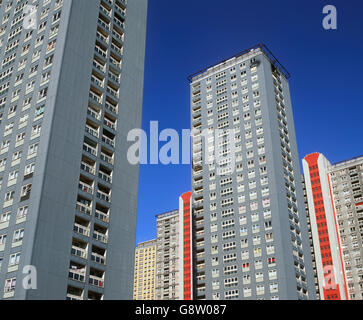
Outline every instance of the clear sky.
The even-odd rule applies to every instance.
[[[159,0],[149,0],[143,112],[143,129],[149,133],[150,121],[159,121],[159,129],[172,128],[179,131],[190,128],[189,86],[187,76],[259,43],[264,43],[291,74],[290,86],[299,154],[301,159],[310,152],[322,152],[332,163],[363,154],[363,0],[307,0],[303,1],[291,0],[226,0],[222,1],[206,0],[181,1]],[[155,237],[155,214],[178,208],[179,195],[191,189],[190,165],[141,165],[140,172],[137,242],[148,240]],[[339,29],[326,31],[322,26],[324,5],[336,5]]]

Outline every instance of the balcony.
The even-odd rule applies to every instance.
[[[111,139],[104,135],[102,137],[102,142],[107,143],[105,144],[112,146],[110,147],[115,147],[115,139]]]
[[[88,125],[86,125],[85,128],[85,132],[97,138],[99,138],[99,131],[95,129]]]
[[[89,92],[89,96],[94,102],[95,100],[98,104],[102,104],[102,96],[100,96],[91,91]]]
[[[74,226],[73,231],[81,235],[86,236],[88,237],[90,233],[90,228],[80,224],[75,223]]]
[[[120,61],[119,61],[114,58],[111,56],[110,55],[110,59],[111,63],[119,69],[121,69],[122,64],[120,59]]]
[[[86,215],[91,215],[91,206],[87,206],[87,205],[80,202],[77,202],[76,206],[76,210],[83,213],[88,214]]]
[[[96,195],[98,196],[96,197],[104,201],[109,202],[110,202],[110,195],[106,193],[99,190],[98,190]]]
[[[104,42],[104,43],[108,44],[109,42],[109,38],[103,35],[101,32],[97,31],[97,38]]]
[[[109,78],[110,79],[119,84],[120,84],[120,74],[118,75],[110,71],[109,72],[108,74]]]
[[[104,125],[105,125],[109,128],[113,130],[116,130],[116,126],[115,122],[108,120],[110,119],[104,118]]]
[[[104,88],[104,80],[102,80],[97,77],[93,75],[91,77],[92,84],[93,83],[101,88]]]
[[[106,155],[105,153],[101,152],[100,158],[107,163],[113,165],[113,156]]]
[[[87,251],[76,246],[72,246],[71,253],[71,254],[79,257],[85,259],[87,259]]]
[[[105,58],[107,57],[107,50],[103,50],[101,47],[96,45],[95,48],[95,52],[96,52],[100,55]]]
[[[125,25],[124,26],[124,22],[123,22],[119,19],[115,17],[114,18],[114,23],[123,29],[124,29]]]
[[[115,98],[118,99],[119,97],[119,92],[115,90],[110,87],[107,87],[106,91],[110,94]]]
[[[109,216],[105,213],[101,211],[97,210],[95,212],[95,217],[100,220],[107,223],[109,222]]]
[[[88,108],[87,113],[87,115],[89,115],[95,119],[98,120],[102,119],[101,118],[101,116],[99,112],[97,112],[94,110],[90,108]]]
[[[101,26],[107,30],[111,31],[110,30],[110,23],[107,23],[103,21],[103,20],[99,18],[98,21],[98,22]]]
[[[105,64],[103,65],[96,60],[93,61],[93,66],[104,73],[106,70],[106,66]]]
[[[93,238],[101,242],[106,244],[108,241],[108,236],[106,234],[96,231],[94,231],[93,234]]]
[[[106,259],[104,255],[94,252],[92,252],[91,255],[91,261],[92,261],[99,264],[104,265],[106,264]]]
[[[100,8],[101,12],[105,13],[107,16],[111,18],[112,12],[113,11],[106,8],[102,5],[102,4],[101,2]]]
[[[82,296],[75,295],[68,293],[67,292],[66,299],[66,300],[73,301],[71,300],[76,301],[83,300]]]
[[[89,284],[95,286],[102,288],[104,288],[104,280],[101,278],[96,276],[90,275],[89,278]]]
[[[109,175],[103,172],[99,171],[98,176],[100,178],[108,183],[112,184],[110,183],[112,183],[112,179],[111,175]]]
[[[68,278],[72,280],[83,282],[85,282],[86,268],[84,265],[77,264],[73,263],[72,262],[69,271]]]
[[[116,46],[113,42],[111,45],[111,48],[118,54],[122,56],[123,52],[122,46],[121,49],[117,44]]]
[[[107,101],[106,100],[105,107],[106,109],[114,113],[115,114],[117,114],[118,110],[117,105],[115,106],[110,103]]]
[[[81,191],[91,194],[93,194],[93,190],[92,186],[88,184],[81,181],[79,181],[78,187]]]
[[[89,153],[94,156],[97,156],[97,149],[92,147],[85,143],[83,145],[83,150]]]
[[[86,172],[91,174],[94,175],[95,175],[95,170],[94,165],[92,166],[89,164],[82,161],[81,164],[80,168]]]

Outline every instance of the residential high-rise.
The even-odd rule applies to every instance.
[[[155,293],[156,271],[156,259],[157,243],[156,239],[140,243],[139,243],[135,251],[135,257],[134,280],[134,287],[133,300],[155,300]]]
[[[363,212],[363,157],[359,157],[340,162],[333,165],[320,153],[314,153],[304,157],[303,164],[311,222],[314,249],[316,253],[317,272],[321,294],[321,299],[329,300],[344,299],[361,300],[363,296],[363,266],[362,262]]]
[[[191,212],[191,192],[185,192],[179,198],[179,210],[175,210],[157,215],[157,240],[152,240],[139,244],[136,250],[135,256],[134,299],[154,300],[192,300],[193,296],[193,281],[192,248],[193,244],[192,229],[193,222]],[[156,283],[153,298],[151,296],[150,285],[151,281],[142,279],[151,278],[152,265],[155,265]],[[157,253],[156,259],[151,261],[154,247]]]
[[[319,290],[321,293],[321,299],[328,300],[344,300],[346,295],[344,291],[345,285],[342,262],[340,252],[339,236],[336,227],[336,220],[330,195],[330,191],[327,170],[330,165],[329,161],[322,155],[315,153],[305,157],[303,161],[304,177],[309,210],[311,230],[315,255],[316,267],[319,285]]]
[[[0,166],[2,222],[0,226],[0,287],[5,287],[1,298],[26,299],[132,299],[138,182],[139,168],[127,162],[127,135],[130,130],[141,126],[147,0],[50,0],[26,1],[3,1],[0,10],[0,93],[1,127]],[[25,266],[34,266],[37,272],[36,283],[33,276],[30,289],[23,284]]]
[[[315,299],[314,280],[302,189],[298,156],[288,81],[289,74],[264,45],[258,45],[190,76],[191,88],[191,124],[194,131],[192,148],[193,160],[192,167],[193,225],[194,293],[195,299]]]
[[[156,270],[156,300],[177,300],[181,299],[180,294],[180,271],[181,273],[180,264],[181,262],[179,242],[179,225],[180,221],[179,216],[179,210],[174,210],[156,216],[157,220],[157,247]]]

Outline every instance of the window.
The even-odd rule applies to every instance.
[[[6,293],[11,292],[15,290],[16,282],[16,278],[9,278],[11,279],[6,279],[5,283],[4,292]]]
[[[7,236],[6,234],[2,234],[4,235],[0,235],[0,245],[5,245],[6,244],[6,240]]]
[[[36,163],[32,163],[28,165],[25,168],[24,172],[24,176],[26,176],[34,172],[35,164]]]
[[[29,146],[28,151],[28,156],[31,155],[36,154],[36,153],[38,149],[38,143],[36,143],[34,144]]]
[[[11,212],[8,212],[1,214],[0,219],[0,223],[8,222],[10,220],[11,216]]]
[[[5,149],[5,148],[9,147],[10,143],[10,140],[5,140],[7,141],[3,141],[1,147],[1,149]]]
[[[43,106],[38,106],[35,111],[35,118],[42,116],[44,113],[45,105],[41,105]],[[39,131],[40,133],[40,130]]]
[[[24,236],[24,229],[18,229],[14,231],[13,238],[13,242],[15,242],[22,241],[22,240]]]
[[[18,152],[14,152],[12,158],[13,161],[15,161],[19,159],[21,159],[22,151],[16,151]]]
[[[9,263],[9,267],[10,266],[18,265],[19,264],[20,256],[20,252],[10,255]]]
[[[28,206],[26,206],[18,208],[17,217],[19,219],[26,217],[26,216],[28,212]]]
[[[40,90],[38,94],[38,100],[45,98],[46,98],[47,94],[48,88],[43,88],[45,89]]]
[[[5,195],[5,201],[9,201],[13,199],[14,197],[15,191],[9,191],[11,192],[7,192]]]
[[[32,184],[27,184],[29,185],[22,186],[21,191],[20,197],[20,201],[24,201],[28,199],[29,199],[31,191],[31,188]]]
[[[15,170],[11,172],[10,171],[8,181],[12,180],[17,179],[18,175],[18,170]]]

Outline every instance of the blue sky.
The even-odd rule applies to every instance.
[[[206,0],[183,1],[149,0],[143,112],[143,129],[149,133],[149,121],[159,121],[159,129],[172,128],[179,131],[190,128],[189,84],[186,77],[203,68],[216,63],[258,43],[264,43],[291,74],[290,87],[300,159],[310,152],[322,152],[332,163],[363,154],[362,120],[363,116],[363,2],[359,0],[344,1],[307,0],[303,2],[294,0],[262,0],[258,1],[226,0],[222,1]],[[155,214],[178,208],[178,198],[181,193],[190,190],[190,165],[141,165],[140,172],[137,242],[144,241],[155,237]],[[322,26],[323,15],[322,8],[328,4],[337,6],[338,29],[326,31]]]

